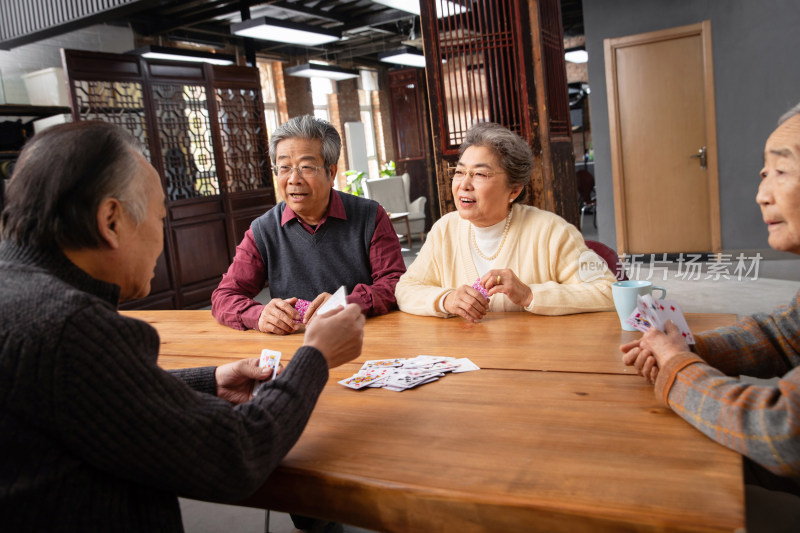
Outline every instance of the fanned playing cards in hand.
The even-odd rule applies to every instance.
[[[655,299],[649,294],[637,296],[637,307],[625,321],[639,331],[646,332],[650,327],[654,327],[660,331],[665,332],[665,325],[667,321],[672,321],[679,330],[687,344],[694,344],[695,342],[684,316],[679,306],[675,301],[669,300]]]
[[[380,387],[394,391],[401,391],[438,380],[448,372],[456,373],[477,370],[480,368],[468,359],[440,356],[421,355],[414,358],[407,359],[403,358],[374,360],[367,361],[358,372],[349,378],[339,381],[342,385],[356,390],[366,387],[376,388]]]

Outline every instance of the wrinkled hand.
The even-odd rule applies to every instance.
[[[332,295],[326,292],[323,292],[316,297],[309,305],[304,316],[303,323],[307,325],[316,312],[318,308],[324,304]]]
[[[329,368],[333,368],[357,358],[360,354],[362,349],[365,318],[357,304],[349,304],[343,308],[338,308],[317,316],[313,322],[309,324],[306,330],[303,345],[313,347],[320,351],[326,359]]]
[[[635,367],[640,375],[644,376],[649,382],[654,383],[658,374],[659,367],[666,365],[669,360],[681,352],[686,352],[690,350],[679,330],[672,321],[667,321],[665,325],[666,333],[652,327],[638,340],[620,346],[620,350],[624,353],[622,361],[627,365]]]
[[[640,376],[643,376],[649,383],[654,384],[658,374],[659,369],[655,358],[649,350],[643,349],[640,345],[641,338],[620,346],[620,349],[623,353],[622,362],[628,366],[634,366]]]
[[[299,315],[294,308],[297,298],[292,297],[285,300],[278,298],[272,298],[263,309],[258,322],[258,328],[261,332],[278,334],[282,335],[294,333],[301,326],[293,320],[299,319]]]
[[[668,361],[679,353],[691,351],[689,347],[686,343],[677,326],[671,321],[667,321],[665,325],[666,334],[652,327],[644,334],[640,341],[640,347],[648,350],[654,355],[659,366],[665,366]]]
[[[481,278],[481,282],[488,292],[489,296],[500,293],[506,294],[511,301],[515,304],[526,308],[531,303],[533,296],[530,287],[522,282],[511,269],[493,269],[488,272]],[[500,280],[498,283],[498,275]]]
[[[216,368],[215,375],[217,386],[217,396],[234,404],[241,404],[251,399],[254,386],[257,381],[266,381],[272,378],[271,370],[266,368],[262,370],[258,366],[260,358],[250,358],[223,365]],[[283,367],[279,366],[276,376],[281,373]]]
[[[489,302],[481,293],[472,287],[467,285],[462,285],[447,295],[442,304],[445,311],[451,314],[460,316],[473,323],[479,322],[486,314],[489,308]]]

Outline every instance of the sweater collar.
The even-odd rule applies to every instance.
[[[284,208],[281,217],[280,223],[282,227],[288,222],[295,219],[312,235],[329,217],[347,220],[347,217],[343,202],[341,198],[333,188],[330,192],[330,198],[327,212],[323,216],[314,229],[302,220],[285,202],[283,204]]]
[[[69,260],[59,248],[41,248],[29,246],[20,246],[11,241],[7,240],[0,242],[0,262],[7,262],[21,264],[47,271],[53,276],[78,289],[91,294],[103,300],[116,307],[119,302],[120,286],[100,280],[91,276]]]

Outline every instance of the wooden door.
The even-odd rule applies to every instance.
[[[605,59],[608,93],[617,247],[619,253],[668,253],[721,251],[714,95],[710,21],[697,24],[632,36],[605,40]],[[698,156],[701,149],[705,151],[705,168]]]

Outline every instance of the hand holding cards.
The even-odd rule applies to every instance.
[[[323,314],[335,309],[340,306],[344,308],[347,304],[346,297],[346,293],[345,286],[340,286],[340,288],[327,300],[317,309],[317,314]]]
[[[667,321],[672,321],[679,330],[687,344],[694,344],[695,342],[684,316],[680,308],[676,302],[669,300],[656,300],[649,294],[637,296],[637,306],[626,321],[631,326],[640,331],[645,332],[652,326],[665,333],[665,325]]]

